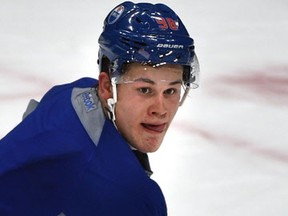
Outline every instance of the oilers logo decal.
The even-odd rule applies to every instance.
[[[110,14],[108,18],[108,24],[112,24],[116,22],[120,17],[122,14],[124,10],[125,9],[123,5],[119,5],[121,6],[116,7]]]

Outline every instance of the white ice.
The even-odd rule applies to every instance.
[[[154,173],[153,177],[160,185],[165,195],[170,215],[189,216],[286,216],[288,212],[288,37],[288,0],[221,0],[217,1],[207,0],[196,1],[176,0],[161,1],[171,6],[181,17],[191,35],[195,40],[196,49],[201,66],[200,88],[193,91],[190,97],[180,109],[168,133],[160,150],[150,156]],[[69,82],[84,76],[98,77],[97,61],[98,39],[105,16],[119,1],[107,1],[103,3],[95,0],[46,0],[0,0],[0,137],[2,137],[20,122],[22,115],[30,98],[39,99],[53,85]]]

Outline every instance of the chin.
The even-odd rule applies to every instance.
[[[157,151],[160,147],[162,142],[153,143],[149,142],[151,143],[144,144],[143,148],[142,149],[138,149],[141,151],[145,153],[152,153]]]
[[[152,153],[157,151],[160,147],[161,146],[157,146],[157,147],[152,149],[146,152],[148,153]]]
[[[150,136],[146,136],[138,137],[136,140],[135,138],[129,143],[135,143],[131,145],[131,146],[135,148],[141,152],[145,153],[149,153],[156,152],[160,147],[162,143],[164,137],[160,136],[152,136],[148,135]],[[134,142],[133,141],[134,139]]]

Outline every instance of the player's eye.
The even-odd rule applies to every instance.
[[[166,90],[165,89],[164,94],[169,95],[173,95],[177,93],[177,89],[173,88],[171,88]]]
[[[143,88],[138,88],[138,91],[143,94],[148,94],[152,93],[152,89],[147,87],[141,87]]]

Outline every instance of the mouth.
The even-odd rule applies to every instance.
[[[166,128],[167,123],[166,125],[166,123],[160,124],[153,124],[141,123],[141,124],[144,128],[150,132],[157,133],[162,133]]]

